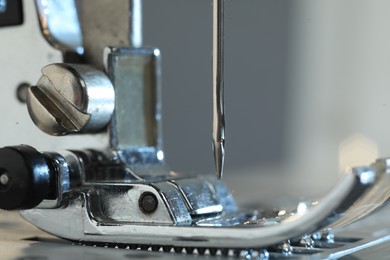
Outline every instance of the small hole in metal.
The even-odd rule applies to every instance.
[[[27,99],[27,93],[28,89],[31,85],[25,82],[19,84],[16,91],[16,95],[18,100],[22,103],[26,103]]]

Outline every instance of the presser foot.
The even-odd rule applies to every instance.
[[[354,168],[344,176],[328,194],[319,200],[306,201],[280,209],[265,209],[260,206],[249,209],[244,209],[237,206],[232,195],[224,184],[214,179],[200,176],[186,177],[167,170],[164,165],[150,165],[136,166],[132,169],[126,165],[118,163],[106,153],[89,150],[87,151],[67,151],[60,153],[41,153],[46,162],[50,162],[50,192],[39,205],[32,209],[21,211],[21,215],[28,221],[44,231],[66,239],[92,245],[138,246],[145,249],[154,248],[179,251],[184,248],[208,249],[211,255],[224,249],[240,251],[251,249],[255,250],[267,248],[287,253],[289,247],[282,241],[298,241],[310,249],[311,238],[318,238],[321,230],[327,231],[337,221],[349,224],[351,219],[355,219],[352,209],[364,201],[369,204],[376,203],[378,209],[389,197],[380,196],[380,204],[375,195],[378,185],[388,185],[388,169],[387,160],[379,160],[371,166]],[[25,158],[26,148],[4,148],[20,154],[20,158]],[[360,214],[359,218],[372,213],[374,209]],[[29,156],[41,154],[27,149]],[[149,175],[138,175],[147,171],[151,171]],[[8,176],[12,176],[11,169],[7,169]],[[11,181],[8,187],[12,189]]]

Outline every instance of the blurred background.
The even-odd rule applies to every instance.
[[[390,106],[389,100],[390,92],[390,2],[385,0],[325,0],[321,1],[301,0],[290,1],[278,0],[227,1],[225,19],[225,59],[226,139],[225,180],[239,199],[243,196],[257,200],[276,194],[299,196],[316,196],[330,188],[349,167],[368,164],[377,158],[390,155],[390,126],[387,122]],[[185,173],[215,174],[211,141],[212,113],[212,1],[144,0],[144,45],[161,48],[163,62],[163,128],[166,160],[172,169]],[[40,150],[56,150],[68,148],[104,147],[108,141],[103,135],[90,136],[50,137],[39,131],[29,118],[25,104],[16,99],[16,88],[22,83],[35,84],[40,76],[40,69],[47,64],[61,61],[61,55],[42,38],[32,1],[24,1],[24,21],[22,25],[0,28],[0,88],[0,107],[2,122],[0,145],[30,144]]]

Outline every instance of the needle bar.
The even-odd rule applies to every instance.
[[[129,18],[130,23],[129,34],[129,42],[131,47],[138,48],[142,47],[142,43],[143,39],[142,34],[142,0],[129,0],[130,9],[129,10]]]
[[[221,179],[223,174],[225,150],[224,148],[225,142],[225,129],[224,106],[224,0],[213,0],[213,123],[212,138],[213,142],[214,158],[216,169],[216,174],[218,179]]]

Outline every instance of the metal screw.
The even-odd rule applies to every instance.
[[[30,87],[28,91],[27,100],[28,109],[31,117],[35,124],[43,131],[51,135],[64,135],[72,133],[83,133],[96,132],[104,128],[110,120],[115,106],[115,94],[111,82],[104,73],[86,65],[64,64],[53,64],[47,66],[42,69],[42,76],[39,80],[36,86]]]
[[[158,206],[158,202],[157,198],[153,193],[149,192],[144,192],[140,197],[139,202],[139,206],[142,212],[146,214],[150,214],[155,212],[156,211]]]

